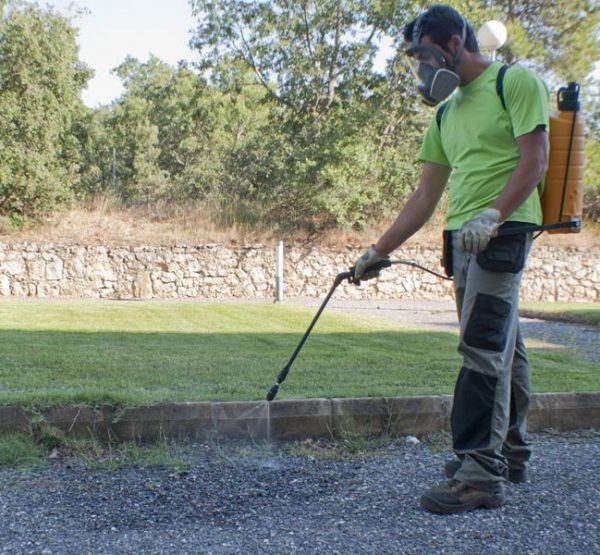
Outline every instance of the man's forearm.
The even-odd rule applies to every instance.
[[[425,162],[421,176],[419,186],[411,196],[390,228],[385,232],[374,246],[378,254],[387,255],[397,248],[424,225],[433,213],[441,197],[451,171],[449,167],[434,163]]]

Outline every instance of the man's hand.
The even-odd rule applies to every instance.
[[[367,280],[379,276],[379,271],[375,272],[369,272],[365,273],[369,266],[371,266],[388,257],[384,255],[379,255],[372,245],[366,252],[357,259],[354,268],[353,281],[357,282],[363,279]]]
[[[499,210],[489,208],[463,224],[459,231],[458,246],[462,251],[473,254],[477,254],[485,249],[499,227],[501,214]]]

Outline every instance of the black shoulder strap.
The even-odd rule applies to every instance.
[[[503,85],[504,78],[506,73],[510,66],[505,63],[499,70],[497,75],[496,84],[496,89],[497,93],[500,98],[504,110],[506,110],[506,104],[504,96]]]
[[[446,108],[448,104],[448,102],[446,102],[439,107],[436,114],[436,119],[439,131],[440,129],[441,131],[441,124],[444,111]]]

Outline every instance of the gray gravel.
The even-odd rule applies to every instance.
[[[94,471],[54,461],[52,467],[42,471],[0,470],[0,554],[17,554],[301,554],[519,554],[600,554],[600,433],[590,432],[577,435],[537,435],[532,438],[535,450],[530,483],[508,486],[508,504],[502,508],[447,516],[431,515],[419,507],[419,498],[424,489],[441,480],[441,467],[450,454],[447,448],[425,442],[410,446],[401,441],[386,445],[371,456],[332,459],[293,456],[279,446],[262,449],[256,446],[230,459],[215,456],[211,445],[191,444],[184,446],[190,465],[188,473],[180,476],[162,468]]]

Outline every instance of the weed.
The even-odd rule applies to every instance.
[[[0,436],[0,466],[6,466],[16,468],[37,468],[45,466],[45,452],[42,446],[37,443],[30,434],[24,433],[12,433]]]
[[[129,441],[121,443],[109,442],[103,443],[95,439],[78,442],[75,446],[75,452],[81,459],[87,468],[113,471],[125,468],[137,468],[164,467],[177,474],[184,474],[189,470],[189,464],[181,457],[176,455],[173,449],[164,438],[153,444],[143,444],[137,441]]]
[[[447,431],[441,431],[439,432],[431,433],[421,438],[422,442],[429,446],[431,452],[444,452],[452,450],[452,439],[451,434]]]

